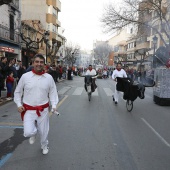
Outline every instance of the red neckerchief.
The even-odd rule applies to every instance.
[[[44,69],[42,72],[37,72],[33,69],[32,68],[32,72],[37,75],[41,75],[45,73]]]
[[[120,71],[122,70],[117,68],[118,71]]]
[[[88,69],[91,71],[92,71],[92,69]]]

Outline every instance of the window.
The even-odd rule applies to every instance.
[[[53,6],[53,15],[57,16],[57,11]]]
[[[57,33],[55,32],[57,32],[57,28],[54,24],[53,27],[53,32]]]

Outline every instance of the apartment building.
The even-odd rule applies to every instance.
[[[1,14],[0,17],[0,57],[5,56],[9,58],[14,58],[21,59],[21,55],[20,38],[20,25],[21,17],[20,19],[21,14],[20,9],[20,0],[11,0],[13,1],[8,1],[12,3],[4,4],[3,3],[0,7]]]
[[[115,64],[119,62],[123,62],[121,63],[126,64],[125,62],[127,62],[127,56],[126,58],[127,48],[127,41],[133,36],[135,32],[135,27],[134,29],[133,25],[129,25],[129,26],[125,28],[114,36],[108,40],[108,44],[113,47],[114,57],[114,62]]]
[[[49,36],[49,40],[47,45],[50,46],[51,50],[51,51],[47,53],[47,61],[51,63],[52,61],[56,56],[55,49],[53,48],[59,48],[62,44],[64,40],[63,41],[63,37],[58,34],[58,28],[61,27],[61,23],[58,19],[59,12],[61,12],[61,2],[58,0],[28,0],[22,0],[22,14],[21,16],[22,20],[39,20],[46,31],[49,31],[50,35]]]

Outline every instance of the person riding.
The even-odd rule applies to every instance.
[[[87,70],[85,75],[88,75],[93,76],[97,75],[96,70],[92,68],[92,65],[89,65],[88,70]],[[92,92],[94,92],[97,87],[97,85],[95,83],[95,78],[92,78],[92,82],[91,87]],[[87,87],[85,86],[86,91],[87,91]]]
[[[120,63],[118,63],[115,70],[113,71],[112,78],[114,81],[118,81],[115,79],[118,77],[123,77],[121,78],[126,77],[127,77],[127,75],[124,69],[122,69],[122,64]],[[115,92],[113,96],[113,102],[114,100],[116,105],[118,103],[119,93],[121,92],[117,91],[116,86],[117,82],[115,85]]]

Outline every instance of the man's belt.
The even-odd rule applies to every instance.
[[[48,108],[49,107],[49,103],[43,104],[45,105],[35,106],[31,106],[24,103],[23,106],[25,109],[21,114],[22,121],[24,118],[24,116],[27,110],[36,110],[36,112],[39,118],[40,115],[41,116],[40,112],[41,112],[45,109],[43,108]]]

